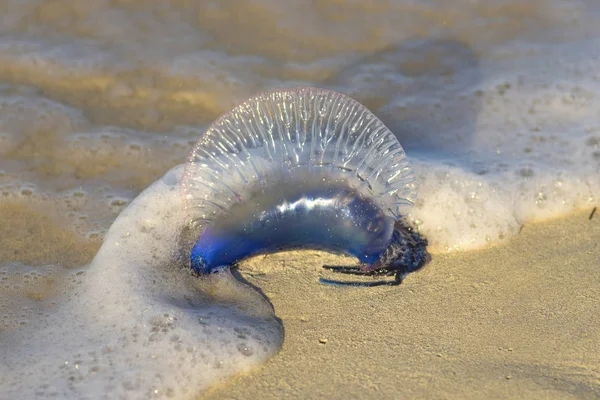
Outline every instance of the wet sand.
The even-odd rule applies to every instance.
[[[255,258],[241,267],[242,275],[269,297],[286,330],[283,349],[263,367],[214,387],[200,398],[207,399],[237,398],[242,399],[319,398],[347,399],[360,398],[453,398],[470,399],[495,398],[594,399],[600,397],[600,238],[600,215],[588,219],[591,209],[566,218],[525,226],[520,234],[502,245],[472,252],[434,255],[432,263],[419,272],[409,276],[400,287],[357,288],[324,286],[317,283],[321,264],[340,262],[335,256],[314,252],[289,253]]]

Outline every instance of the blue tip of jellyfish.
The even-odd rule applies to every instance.
[[[201,261],[194,262],[194,259],[192,259],[191,268],[193,272],[199,275],[207,275],[214,274],[225,271],[229,270],[230,268],[229,266],[225,265],[214,267],[209,267]]]
[[[194,273],[201,275],[207,275],[216,273],[221,272],[225,270],[229,270],[229,265],[220,265],[216,266],[205,262],[200,251],[196,248],[193,249],[190,259],[191,263],[191,268]]]
[[[198,274],[204,275],[210,273],[211,268],[208,267],[206,263],[202,260],[202,258],[198,253],[198,252],[195,247],[192,251],[190,258],[190,262],[192,271]]]

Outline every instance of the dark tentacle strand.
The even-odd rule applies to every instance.
[[[339,281],[321,278],[320,282],[327,285],[346,286],[364,286],[368,287],[388,285],[392,286],[401,284],[404,278],[408,273],[413,272],[421,268],[432,259],[426,248],[428,243],[426,239],[407,225],[402,223],[398,223],[394,231],[390,244],[378,261],[382,267],[375,269],[365,271],[357,266],[330,266],[326,265],[322,267],[333,272],[351,275],[370,276],[374,277],[390,275],[395,275],[394,280],[390,281],[358,282]]]
[[[357,266],[335,266],[323,265],[322,268],[325,269],[333,271],[333,272],[354,275],[373,275],[373,274],[363,271]]]
[[[332,266],[324,265],[323,268],[333,272],[350,275],[367,276],[377,277],[382,276],[387,276],[395,274],[395,271],[390,268],[383,268],[371,271],[363,271],[357,266]],[[395,280],[384,280],[369,282],[361,282],[341,281],[322,278],[319,279],[320,283],[335,286],[358,286],[363,287],[386,286],[392,286],[399,285],[402,281],[396,273]]]
[[[379,280],[381,281],[363,282],[358,282],[342,281],[332,280],[323,278],[319,278],[319,282],[326,285],[337,286],[348,286],[365,287],[388,286],[395,286],[400,284],[403,282],[396,279],[391,281]]]

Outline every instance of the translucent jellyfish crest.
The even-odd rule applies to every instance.
[[[374,115],[360,103],[340,93],[316,88],[297,88],[271,91],[251,98],[224,115],[211,125],[195,146],[188,159],[182,181],[185,213],[189,223],[200,229],[210,225],[223,214],[229,214],[234,204],[246,202],[258,188],[276,185],[285,180],[321,179],[324,183],[345,181],[349,187],[355,188],[375,202],[388,215],[397,220],[413,203],[416,195],[413,173],[402,147],[391,131]]]

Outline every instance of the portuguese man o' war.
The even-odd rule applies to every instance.
[[[362,275],[395,275],[395,280],[353,284],[363,286],[401,283],[405,275],[423,266],[430,258],[426,250],[427,242],[401,219],[416,200],[416,187],[412,170],[402,147],[395,136],[376,116],[355,100],[336,92],[312,88],[298,88],[267,92],[251,98],[214,122],[196,144],[187,161],[181,184],[186,221],[196,241],[191,251],[190,262],[192,270],[201,275],[227,270],[242,260],[257,254],[304,248],[324,250],[354,256],[360,263],[359,267],[324,267],[337,272]],[[321,283],[340,284],[344,282],[321,279]]]

